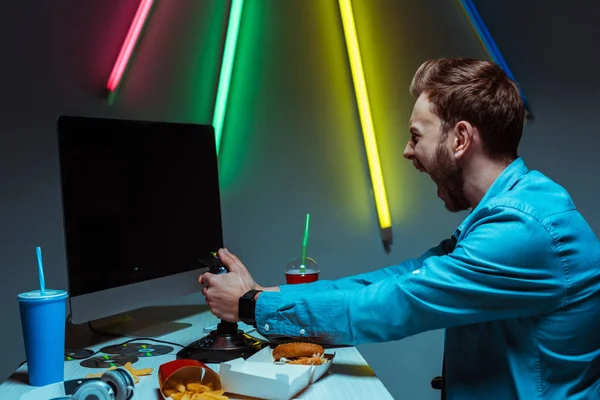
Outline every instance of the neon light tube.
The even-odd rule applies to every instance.
[[[125,70],[130,59],[144,25],[147,19],[150,10],[153,4],[154,0],[141,0],[127,35],[122,45],[120,52],[107,82],[107,89],[112,92],[116,90],[120,83]]]
[[[244,0],[233,0],[231,6],[227,32],[217,92],[213,117],[213,126],[215,130],[215,135],[217,154],[219,153],[220,145],[230,86],[237,44],[237,42]]]
[[[480,15],[477,11],[472,1],[473,0],[460,0],[460,3],[477,35],[483,46],[491,59],[503,69],[509,78],[513,80],[517,85],[526,110],[526,119],[532,122],[534,118],[527,99],[524,95],[519,84],[518,83],[487,28]]]
[[[380,232],[384,245],[388,246],[392,242],[391,219],[377,145],[370,107],[362,63],[360,51],[352,8],[351,0],[339,0],[339,4],[353,79],[365,145],[377,212],[380,226]]]

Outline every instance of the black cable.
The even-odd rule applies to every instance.
[[[125,341],[111,346],[121,346],[137,341],[150,341],[177,346],[184,348],[184,346],[178,343],[166,341],[145,337],[137,338],[130,339]],[[89,358],[94,356],[100,353],[102,353],[101,349],[96,351],[92,354],[84,357],[77,357],[70,355],[66,355],[70,358],[76,360],[81,360]],[[121,336],[123,335],[109,334],[115,336]]]
[[[178,343],[167,341],[146,337],[142,337],[140,338],[135,338],[113,345],[114,346],[121,346],[137,341],[150,341],[165,344],[177,346],[182,348],[186,347],[183,345]],[[65,356],[73,360],[83,360],[94,356],[102,352],[98,350],[92,354],[84,357],[79,357],[65,353],[64,356]],[[18,365],[17,369],[27,363],[27,361],[23,361]],[[114,336],[120,336],[119,334]]]
[[[157,339],[146,337],[140,338],[134,338],[121,343],[120,345],[126,344],[135,341],[150,341],[172,345],[177,346],[184,348],[185,346],[181,344]],[[123,335],[109,332],[99,331],[93,328],[91,322],[88,322],[88,326],[91,332],[95,334],[100,336],[119,337],[126,337]]]
[[[121,346],[137,341],[149,341],[176,346],[183,348],[186,346],[178,343],[156,339],[148,337],[141,337],[139,338],[134,338],[124,341],[112,346]],[[88,326],[91,332],[95,334],[100,336],[119,337],[125,337],[119,334],[107,332],[99,331],[93,328],[91,322],[88,322]],[[101,350],[97,350],[92,354],[88,356],[82,357],[78,357],[71,355],[66,354],[64,355],[74,360],[81,360],[89,358],[101,353]]]
[[[135,338],[110,346],[121,346],[137,341],[151,341],[161,343],[178,346],[183,348],[184,346],[180,344],[172,342],[159,340],[158,339],[148,338]],[[102,353],[101,349],[96,351],[92,354],[87,356],[81,357],[70,355],[65,354],[65,355],[74,360],[83,360],[94,356],[100,353]]]
[[[120,346],[137,341],[150,341],[165,344],[176,346],[183,348],[186,346],[178,343],[167,341],[146,337],[141,337],[139,338],[133,338],[117,344],[114,346]],[[119,334],[95,330],[92,326],[91,322],[88,322],[88,327],[92,333],[100,336],[119,337],[125,337]],[[68,357],[73,360],[83,360],[94,356],[102,352],[98,350],[92,354],[88,356],[82,357],[78,357],[71,355],[65,353],[64,356]],[[27,361],[22,361],[17,368],[17,369],[27,363]],[[67,323],[71,322],[71,313],[67,317]]]

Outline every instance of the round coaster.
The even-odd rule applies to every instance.
[[[141,346],[147,346],[147,347],[151,346],[150,344],[141,342],[143,343],[128,343],[116,345],[113,345],[107,346],[101,349],[100,352],[108,354],[121,354],[122,350],[130,347],[138,349]]]
[[[94,351],[89,349],[65,349],[65,361],[67,361],[85,359],[92,356],[94,353]]]
[[[117,367],[124,366],[128,362],[134,363],[138,361],[137,357],[130,356],[116,355],[107,355],[101,356],[94,357],[81,361],[80,365],[84,367],[91,368],[104,368]]]
[[[150,357],[163,355],[171,353],[173,351],[173,347],[162,345],[134,344],[136,345],[130,345],[125,348],[121,350],[120,354],[125,356],[144,357]]]

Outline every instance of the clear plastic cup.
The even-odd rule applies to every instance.
[[[64,381],[64,358],[67,291],[46,289],[43,294],[38,290],[18,294],[22,326],[22,330],[27,363],[29,382],[31,386],[41,386]]]
[[[286,265],[285,275],[286,277],[286,282],[289,284],[310,283],[318,280],[319,276],[319,269],[317,268],[317,264],[315,260],[309,257],[307,257],[305,261],[305,268],[301,270],[301,263],[299,258],[295,258],[289,261]]]

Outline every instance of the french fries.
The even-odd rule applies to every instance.
[[[171,399],[174,400],[228,400],[229,398],[223,395],[224,390],[213,390],[213,387],[211,383],[205,385],[198,382],[189,382],[185,383],[177,380],[168,380],[163,389],[163,393]]]
[[[129,371],[133,377],[135,383],[139,383],[139,376],[143,376],[152,374],[154,368],[135,369],[131,364],[131,362],[127,362],[123,367]],[[105,371],[100,373],[90,374],[86,375],[85,378],[100,378],[104,372],[118,368],[114,366],[109,368]]]

